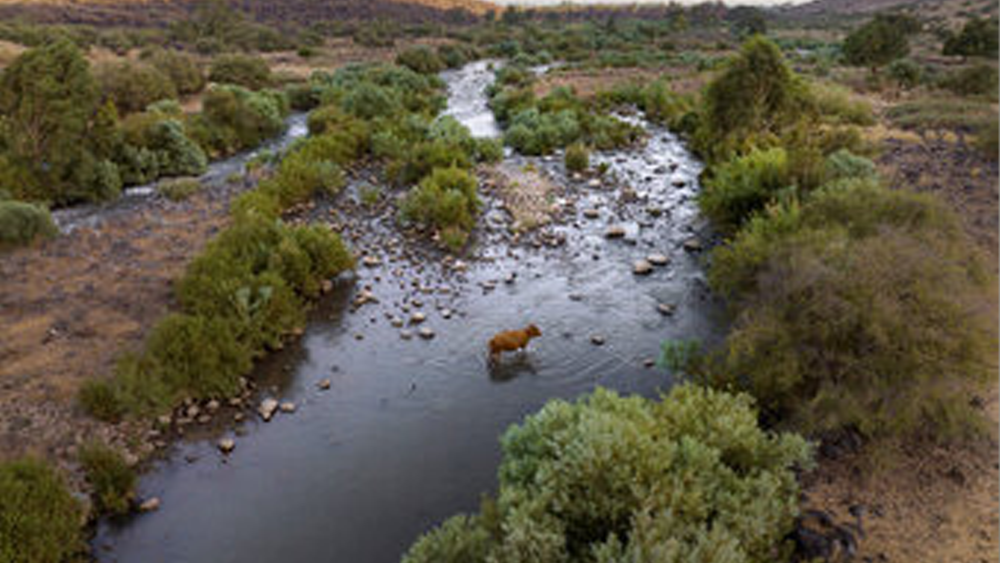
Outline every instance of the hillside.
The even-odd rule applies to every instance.
[[[261,21],[292,21],[302,23],[330,20],[360,20],[381,19],[404,22],[442,21],[452,23],[459,23],[498,8],[494,5],[480,0],[288,0],[277,2],[270,0],[225,0]],[[161,26],[191,11],[200,0],[0,0],[0,18],[7,19],[20,17],[35,21],[49,23],[76,23],[103,26]]]
[[[909,13],[927,21],[936,21],[952,25],[973,16],[997,16],[998,6],[994,0],[815,0],[804,4],[778,9],[783,17],[800,18],[843,17],[862,17],[883,11],[897,11]]]

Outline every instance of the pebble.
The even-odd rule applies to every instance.
[[[441,313],[442,318],[447,319],[445,320],[450,319],[453,315],[453,311],[449,309],[443,309]]]
[[[150,497],[142,502],[139,506],[139,510],[142,512],[151,512],[157,510],[160,506],[161,502],[158,497]]]
[[[700,252],[703,248],[702,242],[696,238],[691,238],[684,242],[683,245],[684,250],[688,252]]]
[[[258,408],[258,412],[263,420],[267,422],[272,418],[279,405],[277,400],[268,397],[261,402]]]
[[[583,211],[583,216],[588,219],[596,219],[600,217],[600,210],[593,208],[588,208]]]
[[[218,400],[212,399],[206,405],[206,409],[210,412],[214,412],[218,410],[220,406],[220,404]]]
[[[676,306],[672,304],[665,303],[661,303],[657,305],[657,309],[662,315],[667,316],[672,316],[676,310]]]
[[[400,331],[400,337],[405,340],[409,340],[413,338],[413,333],[411,330],[405,329]]]
[[[655,266],[664,266],[670,263],[670,259],[666,255],[660,254],[650,254],[646,259],[649,263]]]
[[[235,447],[235,441],[230,438],[224,438],[220,439],[217,445],[219,450],[224,454],[228,454],[232,452]]]
[[[608,228],[605,232],[605,237],[610,239],[617,238],[623,238],[626,234],[626,230],[623,226],[615,225]]]
[[[649,261],[645,260],[639,260],[633,263],[633,273],[637,275],[647,275],[653,272],[653,266]]]
[[[656,365],[656,361],[652,358],[648,358],[643,361],[643,366],[648,369],[653,367]]]
[[[380,265],[381,261],[377,257],[369,255],[362,260],[362,264],[367,267],[376,267]]]
[[[403,319],[399,317],[393,317],[390,322],[392,326],[396,328],[400,328],[405,324]]]
[[[325,379],[321,379],[317,384],[317,387],[321,390],[326,390],[330,389],[331,385],[331,380],[327,378],[323,378]]]
[[[423,338],[428,340],[434,338],[436,334],[431,328],[427,327],[422,327],[419,331],[419,335]]]
[[[603,345],[606,341],[604,337],[601,335],[592,335],[590,339],[592,344],[599,346]]]
[[[289,401],[285,401],[280,404],[280,408],[281,412],[286,413],[292,413],[296,411],[296,406],[294,402]]]
[[[422,312],[417,311],[412,314],[410,318],[410,324],[420,324],[426,320],[426,315]]]

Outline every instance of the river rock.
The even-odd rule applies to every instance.
[[[323,378],[325,379],[321,379],[317,384],[317,387],[321,390],[329,390],[331,387],[331,380],[327,378]]]
[[[409,340],[413,338],[413,334],[412,330],[404,329],[400,331],[400,337],[405,340]]]
[[[218,449],[224,454],[229,454],[234,450],[235,446],[235,441],[230,438],[223,438],[219,440],[217,445]]]
[[[333,288],[333,282],[327,279],[321,280],[321,292],[325,294],[330,292]]]
[[[614,225],[607,228],[605,232],[605,237],[611,239],[623,238],[626,234],[626,230],[624,226]]]
[[[294,402],[289,401],[285,401],[280,404],[280,408],[281,412],[286,413],[291,413],[295,412],[296,408],[297,408]]]
[[[267,398],[261,402],[258,408],[258,412],[262,419],[267,423],[272,418],[279,406],[278,401],[272,398]]]
[[[403,319],[397,316],[394,316],[391,320],[390,322],[393,327],[397,328],[401,328],[405,323]]]
[[[660,254],[651,254],[645,259],[650,263],[655,266],[664,266],[670,263],[670,259],[666,255]]]
[[[676,180],[672,182],[672,185],[676,188],[682,188],[686,186],[686,182],[682,180]]]
[[[445,320],[451,319],[453,315],[453,311],[450,309],[446,309],[441,310],[441,314],[442,318],[447,319]]]
[[[587,186],[590,188],[595,188],[593,189],[599,188],[601,187],[601,183],[599,179],[595,178],[593,178],[587,182]]]
[[[590,339],[592,344],[597,345],[595,346],[600,346],[604,345],[606,341],[604,337],[601,335],[593,335]]]
[[[658,312],[665,316],[672,316],[676,310],[676,306],[672,304],[664,303],[658,303],[657,308]]]
[[[411,315],[410,320],[410,324],[420,324],[426,320],[426,314],[420,311],[416,311]]]
[[[160,415],[157,419],[157,423],[161,426],[169,426],[172,421],[170,415]]]
[[[200,413],[200,407],[197,405],[191,405],[186,409],[185,414],[187,418],[193,419],[197,418]]]
[[[418,330],[420,337],[424,339],[429,340],[434,338],[436,334],[431,328],[427,327],[422,327]]]
[[[381,262],[377,257],[369,255],[364,257],[362,261],[363,265],[371,268],[379,266]]]
[[[600,217],[600,211],[595,208],[588,208],[583,211],[583,216],[588,219],[596,219]]]
[[[147,499],[142,502],[139,506],[139,512],[151,512],[156,510],[160,507],[161,503],[160,499],[154,496]]]
[[[213,413],[219,409],[220,405],[219,401],[212,399],[206,403],[206,408],[208,412]]]
[[[699,252],[703,249],[703,244],[698,238],[692,238],[687,240],[683,243],[683,247],[685,251],[694,253]]]
[[[637,275],[647,275],[653,272],[653,265],[648,261],[643,259],[634,262],[633,267],[633,273]]]

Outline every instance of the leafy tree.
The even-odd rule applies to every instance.
[[[220,84],[231,84],[241,86],[253,90],[259,90],[270,85],[272,80],[270,68],[265,60],[259,57],[235,54],[217,57],[212,63],[209,73],[209,79],[213,82]]]
[[[950,36],[944,41],[943,54],[947,56],[976,57],[996,58],[998,54],[998,21],[981,18],[972,18],[965,23],[960,33]]]
[[[731,23],[730,26],[733,34],[739,38],[744,39],[754,35],[762,35],[767,33],[767,22],[761,9],[749,6],[739,6],[734,8],[728,12],[727,17]]]
[[[904,57],[909,53],[909,34],[913,32],[913,26],[910,19],[884,15],[878,15],[872,20],[849,35],[844,41],[843,50],[846,61],[851,65],[871,68],[872,75],[877,74],[879,67],[886,65],[897,59]]]
[[[33,459],[20,459],[0,464],[0,560],[9,563],[62,563],[81,553],[85,545],[80,524],[83,514],[80,506],[71,495],[62,477],[43,462]]]
[[[99,91],[85,60],[77,47],[68,40],[62,39],[25,52],[10,65],[0,78],[0,112],[4,117],[4,144],[7,149],[7,158],[0,177],[20,177],[28,184],[9,186],[18,196],[64,203],[79,199],[96,198],[90,191],[97,177],[95,160],[89,149],[89,132],[91,121],[98,109]]]

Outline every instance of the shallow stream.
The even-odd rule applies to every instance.
[[[650,126],[648,142],[638,149],[594,156],[610,168],[605,181],[567,180],[560,159],[515,159],[511,165],[531,164],[569,187],[552,199],[559,219],[535,235],[514,241],[503,205],[489,193],[482,228],[464,265],[406,250],[389,212],[363,211],[353,189],[312,213],[337,216],[356,248],[372,252],[352,283],[341,284],[318,306],[302,339],[261,363],[255,376],[264,395],[295,402],[297,410],[266,423],[253,414],[239,426],[223,426],[180,441],[141,481],[141,495],[163,500],[157,511],[101,525],[94,545],[100,561],[215,563],[396,562],[416,537],[455,512],[475,510],[481,493],[493,490],[500,453],[498,439],[503,430],[555,397],[573,398],[599,385],[652,397],[672,384],[669,374],[650,365],[666,338],[712,341],[720,332],[721,312],[706,289],[700,255],[690,244],[704,229],[694,201],[700,164],[666,131]],[[483,96],[492,74],[487,64],[478,63],[445,75],[452,103],[449,112],[480,136],[497,134]],[[493,333],[536,323],[544,333],[525,354],[508,356],[497,368],[487,365],[486,344]],[[671,260],[643,277],[633,273],[633,262],[659,252]],[[228,457],[218,452],[214,443],[225,434],[235,438],[236,448]],[[393,326],[392,319],[408,321],[415,310],[427,315],[421,325]],[[623,238],[605,237],[609,226],[624,226]],[[363,290],[379,300],[357,306]],[[428,340],[415,333],[423,326],[435,331]],[[317,386],[329,378],[329,391]]]

